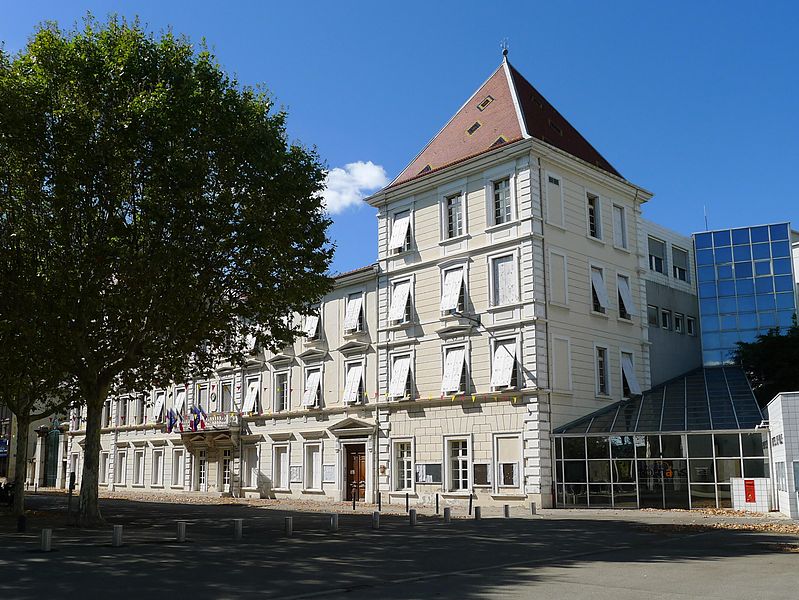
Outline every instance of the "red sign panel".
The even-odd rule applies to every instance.
[[[750,479],[744,480],[745,492],[745,502],[750,503],[756,502],[755,481]]]

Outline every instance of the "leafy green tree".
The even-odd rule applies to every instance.
[[[168,32],[155,37],[139,24],[113,17],[103,24],[88,17],[82,30],[64,31],[50,23],[37,30],[22,53],[0,59],[0,218],[13,211],[19,219],[0,222],[13,235],[38,242],[47,250],[22,279],[36,284],[27,307],[47,332],[48,355],[75,383],[87,406],[85,455],[80,498],[80,522],[86,526],[102,522],[98,500],[98,472],[102,407],[107,396],[117,390],[145,390],[207,370],[220,358],[244,359],[247,335],[255,335],[262,347],[275,348],[288,344],[301,332],[285,315],[308,312],[331,287],[327,272],[333,251],[326,234],[329,222],[320,197],[325,172],[316,152],[287,141],[285,112],[275,110],[267,93],[243,87],[221,69],[210,52]]]
[[[780,392],[799,390],[799,327],[794,314],[794,323],[786,332],[777,328],[769,330],[767,334],[758,336],[754,342],[749,343],[739,342],[734,355],[735,362],[741,366],[747,374],[759,403],[763,407]]]

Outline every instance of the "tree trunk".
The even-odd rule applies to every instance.
[[[103,394],[97,393],[94,398],[86,398],[87,414],[83,467],[80,482],[80,495],[78,523],[82,527],[95,527],[105,524],[100,512],[98,493],[99,469],[100,437],[102,410],[107,393]]]
[[[26,414],[16,416],[17,427],[16,438],[16,451],[15,466],[13,516],[19,516],[24,514],[24,500],[27,457],[30,422],[30,416]]]

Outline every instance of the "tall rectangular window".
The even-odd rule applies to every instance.
[[[412,489],[413,483],[413,470],[412,447],[411,442],[407,441],[395,442],[394,447],[395,467],[395,491],[403,491]]]
[[[244,486],[248,488],[254,488],[258,486],[259,474],[259,463],[258,448],[256,445],[246,446],[244,454],[245,461],[244,476]]]
[[[674,313],[674,331],[681,334],[685,333],[685,326],[684,324],[685,320],[684,315],[678,313]]]
[[[171,484],[174,487],[183,487],[184,483],[184,450],[174,450],[172,456],[172,461]]]
[[[551,174],[547,174],[546,179],[547,218],[549,223],[560,227],[565,227],[564,214],[564,208],[562,183],[560,177]]]
[[[246,391],[242,408],[242,412],[247,413],[258,413],[260,410],[260,376],[253,376],[246,379]]]
[[[516,303],[518,300],[518,280],[516,268],[516,259],[514,254],[504,256],[491,258],[490,260],[492,281],[492,306],[499,306]]]
[[[359,402],[363,396],[363,363],[359,361],[355,362],[347,362],[345,365],[345,385],[343,401],[346,404],[353,404]]]
[[[492,362],[491,382],[490,383],[491,387],[495,389],[514,388],[518,386],[518,364],[516,352],[517,346],[516,338],[501,340],[496,340],[494,344],[494,350]]]
[[[220,386],[220,408],[221,412],[226,413],[233,411],[233,381],[223,381]]]
[[[389,253],[400,253],[409,250],[411,245],[410,213],[409,209],[395,213],[392,220],[391,235],[389,242]]]
[[[305,386],[303,400],[303,404],[306,408],[321,407],[321,376],[322,372],[320,367],[310,367],[305,369]]]
[[[460,312],[464,310],[465,302],[464,268],[461,266],[444,271],[443,276],[442,291],[440,309],[442,313]]]
[[[163,449],[154,449],[152,456],[152,472],[151,483],[156,486],[163,486],[163,473],[164,451]]]
[[[621,353],[622,381],[622,393],[624,398],[628,398],[634,395],[641,395],[641,389],[635,372],[632,353],[624,352]]]
[[[322,490],[322,459],[321,444],[315,443],[305,445],[305,469],[304,487],[308,490]]]
[[[663,241],[650,237],[648,239],[649,261],[649,266],[650,270],[663,274],[666,274],[665,267],[666,245]]]
[[[209,390],[207,384],[197,385],[196,392],[196,396],[194,406],[201,407],[204,411],[208,412],[209,408],[208,397],[209,399]]]
[[[146,420],[146,400],[144,395],[138,395],[135,402],[136,408],[136,424],[139,425],[144,424]]]
[[[102,427],[107,428],[112,426],[112,421],[111,400],[106,400],[103,407],[102,422]]]
[[[389,396],[393,398],[411,397],[411,380],[410,375],[411,355],[407,354],[405,355],[395,355],[391,357],[391,378],[389,384]]]
[[[649,326],[659,327],[659,310],[657,306],[651,305],[647,305],[647,319]]]
[[[345,312],[344,325],[344,334],[363,331],[363,294],[359,292],[348,295]]]
[[[626,320],[630,320],[635,312],[630,285],[630,281],[628,277],[620,274],[617,277],[618,298],[619,306],[619,317]]]
[[[626,214],[624,207],[617,205],[613,205],[613,212],[614,234],[614,245],[619,248],[628,249]]]
[[[121,426],[127,424],[128,408],[128,398],[121,398],[117,400],[117,424]]]
[[[134,485],[144,485],[144,450],[136,450],[134,453]]]
[[[602,240],[601,219],[601,207],[599,197],[590,193],[586,193],[587,206],[588,228],[589,237]]]
[[[596,391],[597,395],[603,395],[607,396],[610,392],[609,375],[608,352],[607,348],[597,346],[596,349],[595,359],[596,379]]]
[[[467,439],[451,439],[447,441],[447,446],[449,466],[449,491],[464,491],[469,490],[469,445]]]
[[[520,439],[518,435],[510,436],[501,435],[495,437],[495,444],[496,460],[495,458],[497,488],[516,488],[520,487],[520,479],[519,475],[520,467]]]
[[[319,320],[320,322],[319,314],[321,314],[321,308],[319,308],[319,313],[305,316],[304,332],[307,340],[314,340],[319,339]]]
[[[593,311],[598,313],[605,314],[609,306],[609,299],[606,286],[604,279],[604,274],[602,268],[591,266],[592,309]]]
[[[272,484],[275,489],[289,489],[289,463],[288,446],[283,445],[278,447],[273,445],[273,479]]]
[[[127,459],[127,453],[124,451],[117,452],[114,468],[115,479],[114,483],[118,484],[125,485],[126,481]]]
[[[221,477],[223,486],[223,491],[228,492],[230,489],[232,469],[232,449],[224,449],[222,455]]]
[[[274,411],[277,412],[284,411],[289,409],[289,372],[286,371],[275,373],[274,378],[273,394],[274,396]]]
[[[99,467],[99,471],[98,475],[100,484],[107,484],[108,479],[109,452],[101,452],[100,454]]]
[[[507,177],[502,179],[492,182],[493,194],[493,211],[494,225],[499,225],[511,221],[512,217],[510,178]]]
[[[689,316],[686,319],[686,331],[688,335],[692,336],[696,335],[695,318]]]
[[[672,314],[670,310],[665,309],[661,309],[661,327],[666,330],[672,330]]]
[[[688,282],[688,258],[689,256],[687,251],[674,246],[672,248],[672,255],[673,277],[681,281]]]
[[[466,392],[467,388],[467,371],[465,367],[466,346],[444,347],[444,372],[442,380],[442,393],[447,394],[462,392]]]
[[[460,193],[446,197],[445,202],[446,224],[446,239],[462,236],[464,232],[464,222],[463,195]]]
[[[411,280],[394,281],[391,286],[391,301],[389,309],[389,321],[394,324],[401,323],[408,323],[411,319],[411,299],[410,295],[411,285]]]

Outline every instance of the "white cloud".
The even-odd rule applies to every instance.
[[[350,207],[356,205],[369,193],[377,190],[388,184],[389,180],[384,168],[369,161],[360,161],[347,164],[343,168],[337,167],[330,170],[327,176],[323,198],[327,210],[332,214],[338,214]]]

